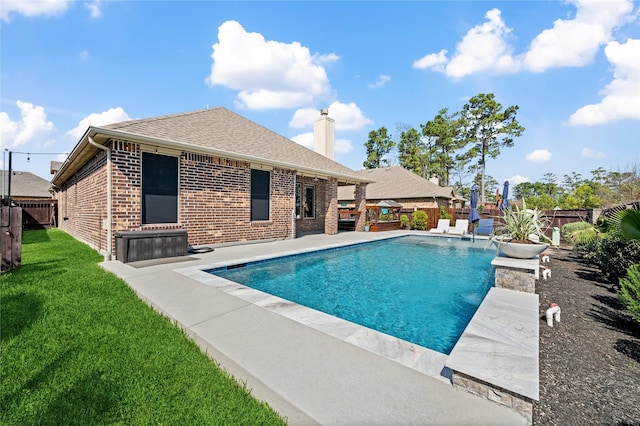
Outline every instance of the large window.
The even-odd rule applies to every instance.
[[[270,202],[270,172],[266,171],[251,169],[251,221],[262,221],[269,220]]]
[[[142,152],[142,224],[170,223],[178,223],[178,176],[179,172],[178,161],[178,157]]]

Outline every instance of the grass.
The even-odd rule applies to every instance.
[[[123,281],[97,266],[103,259],[98,253],[58,229],[23,232],[22,267],[1,276],[0,336],[2,347],[0,370],[0,423],[4,425],[32,425],[63,424],[94,425],[103,424],[282,425],[286,422],[266,404],[253,398],[248,390],[216,365],[181,330],[141,301]]]

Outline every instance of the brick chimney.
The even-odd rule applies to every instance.
[[[328,109],[321,109],[320,113],[320,117],[314,120],[314,150],[319,153],[332,160],[334,160],[335,143],[334,139],[335,121],[328,116]]]

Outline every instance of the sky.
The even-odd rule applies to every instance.
[[[87,127],[222,106],[307,147],[312,147],[312,123],[324,107],[335,121],[336,161],[355,170],[362,169],[368,133],[385,126],[395,141],[407,126],[417,128],[434,118],[439,110],[459,111],[470,98],[481,93],[492,93],[503,108],[518,105],[517,119],[526,131],[486,165],[486,173],[501,183],[539,182],[547,172],[555,174],[560,184],[564,175],[579,174],[589,179],[592,170],[627,171],[640,164],[640,2],[628,0],[512,1],[122,1],[0,0],[0,139],[3,168],[8,166],[8,151],[12,151],[12,168],[50,179],[50,160],[62,161],[75,146]],[[396,151],[388,156],[392,164],[398,164]]]

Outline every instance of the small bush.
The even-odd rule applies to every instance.
[[[583,242],[587,239],[594,238],[597,236],[594,226],[587,222],[581,221],[566,224],[562,226],[561,231],[561,235],[562,239],[571,243],[574,244],[581,242]]]
[[[629,311],[636,321],[640,322],[640,264],[634,264],[627,269],[627,277],[620,279],[620,287],[619,298]]]
[[[413,212],[412,218],[413,222],[412,223],[412,229],[419,230],[426,230],[428,216],[427,215],[424,211],[420,210]]]
[[[401,227],[403,229],[407,229],[409,224],[409,219],[407,215],[406,214],[402,214],[400,217]]]
[[[614,283],[618,283],[620,279],[625,277],[627,273],[627,269],[632,265],[640,262],[640,240],[627,240],[617,234],[609,234],[603,238],[599,239],[593,244],[585,244],[589,251],[585,253],[585,258],[597,265],[607,280]]]
[[[449,219],[451,223],[452,216],[449,214],[444,206],[440,206],[440,219]]]

